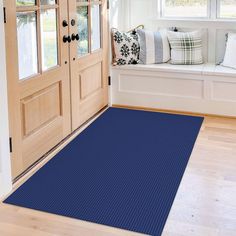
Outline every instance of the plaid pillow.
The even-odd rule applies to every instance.
[[[188,65],[201,64],[203,63],[202,48],[202,43],[201,34],[199,31],[189,32],[176,32],[168,31],[167,36],[168,34],[168,39],[170,44],[171,50],[171,64],[177,64]]]

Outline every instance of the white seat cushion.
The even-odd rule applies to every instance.
[[[177,73],[175,72],[184,73],[201,74],[203,70],[204,66],[204,64],[198,65],[173,65],[168,63],[164,63],[162,64],[157,64],[145,65],[137,64],[139,65],[134,65],[116,66],[112,68],[115,69],[133,70],[146,71],[155,71],[164,72]]]
[[[231,68],[229,68],[219,65],[209,64],[205,64],[205,66],[203,72],[204,75],[209,75],[220,76],[224,76],[235,77],[236,79],[236,70]]]
[[[226,76],[235,77],[236,79],[236,70],[218,65],[213,64],[209,63],[198,65],[173,65],[168,63],[164,63],[162,64],[142,65],[141,64],[133,65],[118,66],[114,66],[113,69],[125,70],[152,71],[161,72],[176,73],[183,73],[205,75]]]

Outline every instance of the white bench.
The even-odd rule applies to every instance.
[[[112,105],[133,106],[151,108],[172,110],[210,114],[230,116],[236,116],[236,70],[212,64],[193,65],[173,65],[165,63],[166,64],[150,65],[136,65],[118,66],[112,67],[112,78],[111,101]]]

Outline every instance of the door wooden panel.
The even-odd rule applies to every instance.
[[[62,123],[63,125],[63,118],[60,116],[50,122],[39,129],[35,132],[28,136],[23,139],[21,144],[22,146],[22,164],[24,168],[23,170],[24,170],[31,165],[41,157],[48,151],[51,149],[60,142],[65,135],[64,133]]]
[[[61,115],[61,110],[60,103],[61,105],[60,96],[60,86],[58,82],[57,84],[50,86],[50,87],[36,93],[22,100],[22,120],[23,136],[27,136],[31,134],[51,122],[55,119]]]
[[[107,2],[106,0],[100,1],[95,1],[89,0],[87,1],[69,1],[69,10],[71,19],[75,19],[77,23],[73,26],[70,26],[70,33],[76,35],[79,33],[80,39],[79,41],[74,40],[70,45],[71,67],[71,85],[72,119],[72,129],[75,130],[96,113],[105,106],[107,105],[108,101],[108,35]]]
[[[82,71],[81,72],[79,76],[80,76],[80,98],[81,100],[85,100],[88,97],[94,94],[97,90],[101,90],[102,88],[102,64],[100,61],[99,63],[92,66]]]
[[[44,4],[46,1],[25,1],[25,5],[22,1],[11,0],[7,0],[5,4],[6,10],[6,32],[7,66],[10,122],[10,132],[12,139],[13,152],[11,156],[12,160],[12,168],[13,178],[15,178],[67,136],[71,131],[70,98],[69,55],[69,44],[63,42],[63,36],[68,34],[68,27],[62,27],[61,21],[68,20],[67,2],[63,0],[59,0],[52,4]]]

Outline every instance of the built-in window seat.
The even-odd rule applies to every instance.
[[[164,63],[165,64],[147,65],[134,65],[116,66],[112,67],[112,99],[111,103],[114,105],[133,106],[151,108],[173,110],[210,114],[232,116],[236,116],[236,70],[208,63],[209,64],[195,65],[175,65]]]

